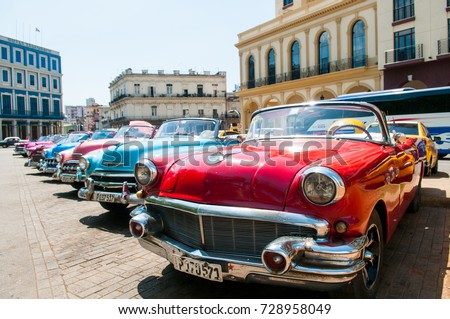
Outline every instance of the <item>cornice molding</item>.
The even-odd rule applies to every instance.
[[[239,49],[246,46],[259,41],[271,35],[279,33],[290,29],[295,28],[303,24],[316,19],[322,16],[326,16],[332,13],[353,5],[367,1],[368,0],[346,0],[348,1],[341,2],[311,13],[287,23],[284,24],[267,31],[259,33],[259,34],[247,40],[240,42],[234,45]]]

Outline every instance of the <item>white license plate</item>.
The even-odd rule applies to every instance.
[[[116,195],[114,194],[108,193],[94,192],[93,200],[95,201],[104,202],[115,202]]]
[[[211,264],[203,261],[199,261],[194,259],[183,257],[174,256],[174,268],[179,271],[200,277],[206,279],[219,282],[223,282],[223,278],[222,273],[221,266],[217,264]]]
[[[75,176],[69,176],[61,175],[61,177],[60,177],[62,182],[67,183],[73,183],[75,180]]]

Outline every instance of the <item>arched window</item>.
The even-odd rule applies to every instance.
[[[250,57],[248,60],[248,89],[255,88],[255,65],[254,58],[255,57],[251,56]]]
[[[296,41],[292,44],[291,49],[291,75],[292,80],[299,79],[300,77],[300,46],[298,41]]]
[[[276,74],[275,57],[275,53],[274,49],[271,49],[268,54],[268,84],[272,84],[276,83]]]
[[[329,73],[330,69],[330,64],[329,57],[330,57],[329,50],[328,32],[323,32],[320,37],[319,40],[319,72],[320,74]]]
[[[365,25],[363,21],[359,20],[354,24],[352,32],[352,64],[354,68],[364,66],[366,65],[366,46],[365,29]]]

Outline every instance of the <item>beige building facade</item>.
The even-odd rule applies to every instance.
[[[242,123],[248,129],[251,114],[257,109],[269,106],[332,98],[343,94],[405,87],[424,88],[450,85],[450,0],[297,0],[275,0],[275,18],[239,34],[236,46],[239,50],[241,85],[239,94],[241,102]]]
[[[236,46],[239,50],[241,77],[241,89],[239,93],[241,101],[242,124],[248,128],[251,113],[257,109],[269,106],[332,98],[342,94],[378,90],[382,88],[382,74],[377,65],[377,0],[342,0],[338,1],[324,0],[276,0],[276,18],[239,34]]]
[[[116,127],[126,124],[131,120],[146,120],[155,125],[159,125],[165,120],[175,118],[192,117],[224,118],[226,113],[226,72],[221,71],[215,74],[205,71],[200,74],[190,69],[186,75],[177,70],[172,73],[167,73],[162,70],[150,75],[147,70],[137,73],[128,68],[114,80],[110,84],[110,90],[111,100],[109,109],[107,113],[107,117],[102,119],[103,126]]]

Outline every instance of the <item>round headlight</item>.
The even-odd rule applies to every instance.
[[[59,153],[57,153],[55,157],[55,158],[58,164],[59,163],[60,163],[62,159],[62,155]]]
[[[314,167],[306,170],[303,175],[302,191],[305,197],[314,204],[322,206],[332,204],[340,200],[345,195],[345,187],[342,178],[334,171],[328,168],[322,167]]]
[[[157,176],[157,171],[156,167],[154,163],[148,160],[143,161],[145,162],[139,162],[135,164],[134,175],[136,180],[140,185],[144,186],[148,186],[150,185],[156,180]]]
[[[82,157],[81,157],[79,161],[79,165],[80,169],[84,171],[88,169],[89,165],[89,161],[86,158]]]

